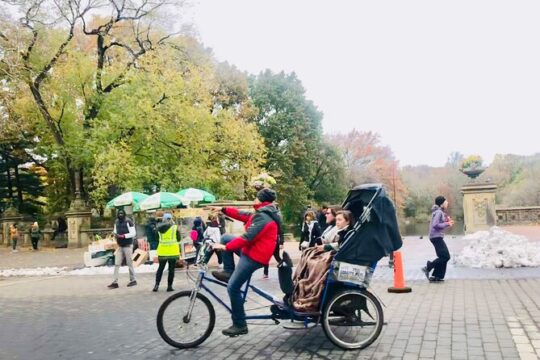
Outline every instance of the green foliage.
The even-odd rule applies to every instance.
[[[540,154],[536,154],[529,156],[507,155],[497,155],[492,163],[482,175],[484,179],[488,179],[498,185],[497,198],[497,203],[502,206],[536,206],[540,205],[540,184],[538,181],[540,174]]]
[[[461,164],[461,169],[474,169],[481,168],[483,163],[483,162],[482,158],[478,155],[470,155],[463,160]]]
[[[253,104],[259,110],[252,121],[256,124],[268,150],[266,168],[276,177],[279,200],[282,205],[284,217],[288,221],[295,221],[300,218],[306,204],[312,200],[333,201],[344,192],[342,179],[343,165],[335,151],[323,145],[321,120],[322,114],[311,101],[306,100],[304,87],[294,73],[289,74],[281,73],[275,74],[268,70],[250,79],[250,94]],[[335,191],[329,191],[323,187],[330,183],[335,185]],[[334,157],[330,159],[323,159],[327,156]]]

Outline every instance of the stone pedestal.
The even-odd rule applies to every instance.
[[[496,221],[495,196],[497,188],[496,184],[486,183],[472,183],[463,186],[461,190],[463,197],[463,201],[465,232],[467,234],[482,230],[486,230],[496,225]]]
[[[80,198],[76,198],[72,203],[69,211],[65,215],[67,220],[68,230],[67,228],[68,238],[68,248],[79,248],[88,245],[88,236],[82,236],[81,229],[89,229],[91,225],[91,218],[92,214],[90,210],[86,207],[84,203]]]
[[[11,246],[11,242],[10,233],[9,229],[12,224],[17,223],[19,228],[20,238],[19,242],[21,246],[24,237],[22,231],[22,226],[23,216],[19,214],[15,208],[9,207],[4,213],[1,219],[1,223],[2,241],[0,245],[3,245],[7,247]]]
[[[68,248],[79,248],[88,245],[88,241],[87,237],[82,237],[81,229],[89,229],[91,225],[91,211],[82,211],[70,211],[65,214],[67,219],[67,223],[68,229],[67,228],[68,238]]]

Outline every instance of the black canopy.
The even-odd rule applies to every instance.
[[[402,239],[400,234],[394,205],[387,195],[381,184],[364,184],[356,187],[349,191],[348,195],[343,204],[343,208],[352,212],[357,220],[353,230],[348,233],[346,238],[335,257],[336,260],[359,265],[370,265],[400,248],[402,244]]]

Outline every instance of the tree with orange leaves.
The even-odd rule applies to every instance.
[[[383,183],[389,196],[393,199],[398,209],[403,207],[406,194],[406,189],[400,176],[399,163],[395,158],[391,148],[380,143],[380,137],[377,133],[371,132],[362,132],[354,129],[348,133],[344,134],[327,135],[328,141],[341,150],[345,164],[348,182],[351,187],[365,183]]]

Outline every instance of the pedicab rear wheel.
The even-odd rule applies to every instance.
[[[188,311],[192,298],[192,291],[181,291],[166,299],[159,309],[157,317],[157,322],[158,332],[165,342],[174,347],[182,349],[196,347],[206,340],[212,332],[215,324],[215,313],[214,308],[209,299],[205,296],[197,292],[193,300],[194,305],[190,316],[188,316]]]
[[[351,289],[338,292],[324,305],[322,316],[322,323],[324,331],[329,340],[337,346],[346,350],[361,349],[365,348],[371,344],[377,339],[381,332],[384,321],[384,317],[382,307],[379,301],[373,294],[366,290],[362,289]]]

